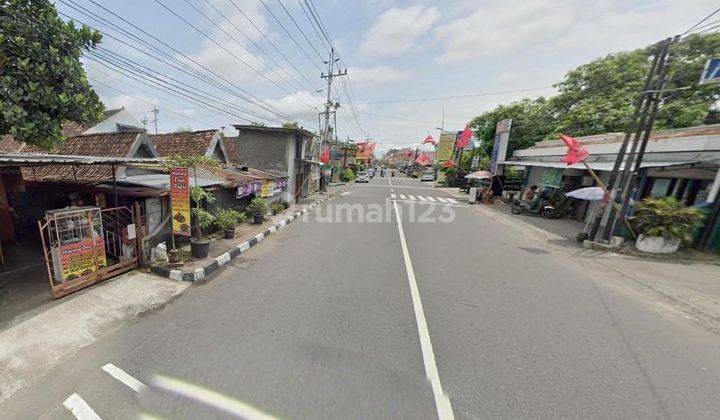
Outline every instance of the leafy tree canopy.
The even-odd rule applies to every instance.
[[[501,105],[474,118],[471,125],[482,141],[488,154],[491,150],[497,121],[507,118],[513,119],[508,156],[515,150],[529,147],[545,139],[557,139],[561,133],[579,136],[623,131],[632,115],[634,102],[641,90],[650,65],[649,48],[609,55],[573,69],[567,73],[564,79],[556,84],[558,94],[550,98],[524,99],[520,101]],[[720,34],[701,35],[697,34],[685,38],[672,46],[672,57],[669,74],[670,80],[666,88],[688,87],[666,96],[659,110],[655,124],[656,129],[678,128],[706,124],[720,123],[720,114],[716,106],[720,96],[720,89],[715,85],[697,85],[707,58],[720,56]]]
[[[101,34],[85,26],[78,28],[71,22],[66,22],[59,18],[53,4],[48,0],[3,0],[0,4],[0,93],[0,134],[10,134],[19,140],[48,149],[62,140],[61,127],[67,120],[87,124],[99,119],[103,109],[102,103],[87,81],[80,59],[83,50],[95,47],[101,40]]]

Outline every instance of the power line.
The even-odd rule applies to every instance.
[[[200,63],[191,57],[141,28],[125,18],[99,4],[93,0],[88,0],[93,4],[156,42],[186,59],[214,76],[218,79],[237,89],[233,94],[250,103],[260,108],[287,119],[292,119],[276,108],[268,104],[261,99]],[[78,7],[75,7],[64,0],[58,0],[86,16],[91,15],[91,18],[109,23],[114,28],[154,50],[159,52],[172,60],[180,63],[192,69],[169,54],[164,53],[161,49],[150,44],[144,40],[112,23],[83,7],[78,5],[72,0],[67,0]],[[195,72],[200,73],[193,69]]]
[[[127,96],[136,100],[150,105],[157,106],[155,103],[146,100],[134,95],[128,93],[122,90],[107,84],[91,77],[87,78],[95,84],[103,85],[106,88]],[[197,123],[203,126],[212,126],[212,124],[195,119],[180,112],[170,109],[163,107],[158,106],[158,108],[164,111],[181,117]]]
[[[88,55],[87,58],[109,69],[146,85],[169,92],[175,96],[190,100],[197,103],[239,118],[245,121],[251,122],[251,120],[237,113],[225,109],[201,99],[193,92],[182,88],[178,88],[171,83],[149,77],[144,75],[140,72],[131,70],[116,63],[96,55]]]
[[[189,26],[209,40],[218,47],[252,70],[264,79],[289,95],[293,95],[293,93],[289,91],[268,77],[262,72],[256,69],[240,57],[238,56],[218,42],[213,38],[183,17],[159,0],[153,0],[158,4]]]
[[[237,4],[234,0],[230,0],[230,2],[237,10],[254,28],[273,48],[295,71],[312,86],[316,86],[295,66],[291,60],[287,58],[277,46],[255,23]]]
[[[720,12],[720,8],[717,9],[706,16],[698,22],[692,26],[679,36],[683,36],[687,34],[691,31],[696,28],[707,20],[711,17],[719,12]]]
[[[298,24],[292,15],[282,2],[281,0],[277,0],[278,3],[304,38],[310,46],[315,52],[316,54],[322,58],[322,54],[318,51],[302,29]]]
[[[529,88],[514,90],[502,91],[488,92],[473,94],[448,96],[444,97],[422,98],[403,99],[380,101],[365,101],[364,104],[385,104],[400,103],[423,102],[429,102],[463,98],[467,98],[488,96],[528,92],[548,89],[554,87],[550,84],[549,86],[545,86],[533,88]]]
[[[164,74],[161,74],[161,76],[176,83],[175,87],[180,88],[185,88],[189,89],[199,96],[209,100],[217,101],[227,106],[265,120],[278,122],[282,122],[271,118],[267,116],[259,114],[253,111],[239,106],[224,99],[198,89],[193,86]],[[110,59],[114,59],[115,63],[119,62],[154,79],[161,80],[155,75],[160,73],[155,70],[107,49],[100,47],[96,50],[87,52],[91,55],[97,55],[107,60],[109,55]]]
[[[317,11],[312,0],[304,0],[306,5],[312,16],[326,40],[333,49],[334,45],[319,15]]]
[[[326,41],[318,30],[313,22],[313,20],[301,0],[297,0],[297,1],[300,6],[310,25],[320,41],[323,45],[323,46],[328,48],[329,49],[333,47],[328,44],[326,44]]]
[[[250,38],[233,22],[228,18],[209,0],[204,0],[207,5],[209,6],[220,16],[227,22],[252,45],[269,59],[273,64],[277,66],[278,70],[283,72],[289,78],[284,80],[287,81],[291,80],[296,83],[303,90],[308,90],[307,86],[303,86],[298,80],[294,78],[267,52]],[[239,45],[243,48],[246,48],[213,20],[208,17],[189,1],[185,0],[188,5],[189,5],[205,18],[205,19],[209,21]],[[314,89],[311,85],[310,90]]]
[[[377,117],[382,118],[397,120],[411,122],[424,123],[437,124],[439,121],[421,120],[409,119],[395,116],[385,115],[368,112],[362,111],[358,111],[358,113]],[[452,124],[465,124],[465,122],[461,122],[445,121],[445,123]]]
[[[260,2],[270,15],[282,29],[308,60],[314,65],[319,69],[317,70],[323,71],[320,67],[310,56],[307,52],[298,42],[295,38],[275,15],[272,11],[266,4],[263,0],[259,0]],[[321,61],[323,60],[323,57],[317,53]]]

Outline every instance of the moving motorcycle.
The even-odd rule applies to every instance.
[[[548,200],[540,199],[542,200],[533,207],[532,204],[522,200],[515,200],[511,205],[511,212],[514,214],[523,214],[538,215],[543,218],[550,219],[555,217],[556,211],[554,207],[548,204]]]

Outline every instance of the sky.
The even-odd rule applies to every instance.
[[[236,133],[231,125],[257,122],[274,125],[297,120],[303,127],[316,132],[325,101],[326,81],[320,74],[326,71],[331,42],[340,56],[336,70],[347,70],[347,76],[336,77],[331,88],[331,100],[340,104],[336,114],[338,138],[358,141],[369,137],[378,143],[379,154],[391,148],[417,147],[429,133],[437,139],[440,126],[448,130],[461,130],[469,119],[502,103],[554,93],[553,84],[574,67],[610,53],[642,47],[681,32],[718,7],[712,0],[541,0],[529,1],[489,0],[413,1],[381,0],[124,0],[56,0],[55,4],[64,19],[72,18],[106,33],[100,49],[82,58],[89,78],[107,108],[124,107],[154,131],[152,107],[158,107],[158,132],[186,129],[223,128],[228,135]],[[324,31],[312,23],[315,10]]]

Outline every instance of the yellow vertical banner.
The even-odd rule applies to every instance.
[[[172,228],[173,234],[184,236],[191,236],[190,225],[190,206],[189,183],[188,168],[172,168],[170,174],[170,190],[172,214]]]
[[[455,145],[456,137],[456,132],[443,132],[440,136],[438,145],[437,154],[437,159],[438,163],[450,160],[452,157]]]

